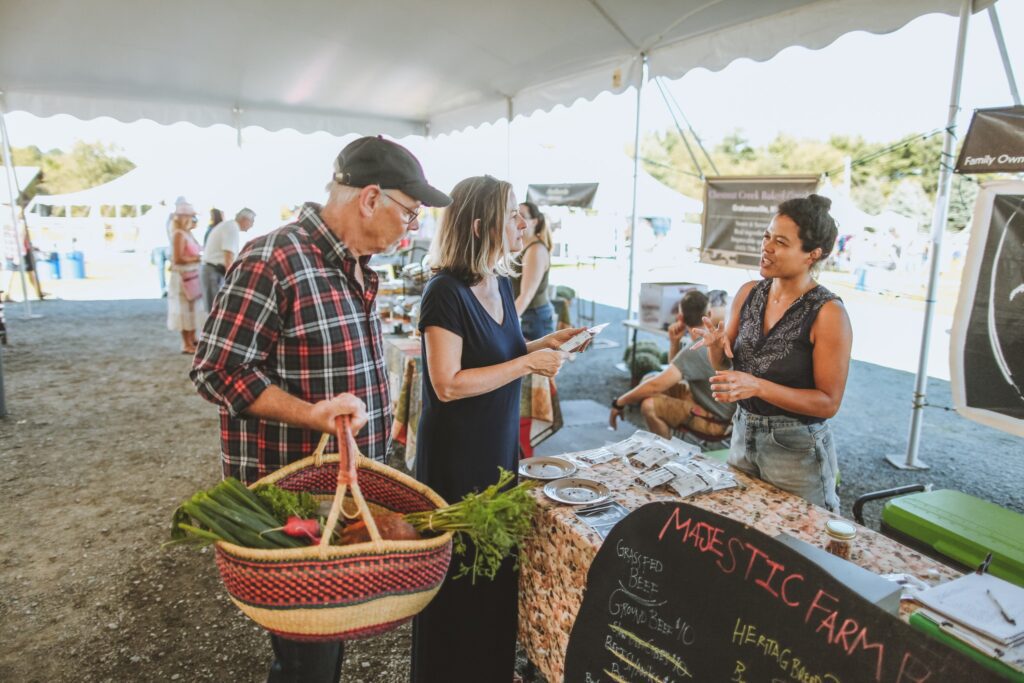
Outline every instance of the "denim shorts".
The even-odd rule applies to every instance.
[[[814,504],[835,512],[839,512],[839,500],[836,490],[838,467],[834,443],[830,428],[826,422],[807,424],[790,417],[755,415],[738,406],[734,419],[729,464],[778,488],[803,498]]]
[[[524,311],[521,317],[521,325],[524,338],[528,341],[533,341],[554,332],[554,307],[550,302],[534,308],[528,309]]]

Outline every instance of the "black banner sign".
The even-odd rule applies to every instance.
[[[980,109],[975,111],[955,168],[960,174],[974,174],[1000,172],[1024,172],[1024,105],[998,108]]]
[[[987,682],[1003,679],[958,652],[925,637],[894,616],[869,603],[798,552],[748,526],[684,503],[661,502],[645,505],[619,523],[604,542],[590,568],[582,606],[572,630],[566,656],[565,683],[724,681],[748,682],[799,681],[822,683],[915,683],[949,681]]]
[[[951,380],[954,403],[959,413],[969,418],[1020,436],[1024,436],[1024,183],[1017,181],[998,181],[983,184],[977,200],[972,223],[971,240],[965,262],[951,341]]]
[[[760,261],[761,238],[780,202],[797,197],[803,197],[814,192],[818,184],[818,176],[776,176],[772,177],[708,177],[705,184],[703,224],[701,247],[701,261],[705,263],[745,268],[757,268]]]
[[[598,183],[585,183],[581,184],[566,184],[546,185],[532,184],[527,187],[527,200],[539,205],[580,207],[581,208],[591,208],[598,188]]]

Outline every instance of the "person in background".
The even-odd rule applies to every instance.
[[[171,272],[168,282],[167,323],[169,329],[179,331],[182,339],[182,354],[195,354],[198,333],[202,328],[206,315],[200,287],[199,274],[201,247],[191,232],[196,226],[196,211],[188,202],[177,204],[170,225]]]
[[[838,412],[845,391],[852,345],[852,329],[845,307],[837,296],[816,282],[813,275],[833,250],[838,230],[829,212],[831,200],[815,194],[782,202],[762,238],[760,269],[762,280],[746,283],[736,295],[728,323],[715,323],[708,317],[695,333],[704,340],[712,365],[720,371],[710,380],[715,399],[723,402],[738,403],[728,463],[748,473],[831,511],[839,511],[839,499],[835,488],[838,465],[833,437],[827,420]]]
[[[244,208],[238,212],[233,220],[222,221],[208,232],[206,243],[203,254],[201,278],[204,301],[208,310],[212,310],[213,300],[223,284],[226,273],[239,251],[240,233],[248,231],[254,225],[255,213],[250,209]]]
[[[514,261],[512,266],[519,276],[512,279],[516,310],[520,318],[523,335],[528,342],[539,339],[555,331],[554,308],[548,297],[548,283],[552,244],[550,232],[547,226],[546,218],[533,202],[522,202],[517,209],[526,226],[522,249],[519,253],[518,263]]]
[[[178,196],[174,202],[175,210],[168,214],[166,219],[165,226],[166,239],[152,250],[151,257],[151,263],[157,268],[158,280],[162,297],[167,297],[167,265],[170,260],[171,252],[169,244],[171,239],[172,224],[177,208],[182,205],[188,204],[187,199],[183,196]],[[164,206],[165,202],[161,201],[160,206]],[[157,211],[155,207],[152,211]]]
[[[326,204],[305,203],[296,221],[245,244],[215,301],[194,360],[191,377],[201,395],[219,407],[223,474],[249,484],[313,452],[323,432],[335,434],[335,416],[350,415],[358,447],[368,457],[382,463],[388,451],[391,409],[380,322],[375,306],[379,280],[369,261],[373,255],[389,251],[417,224],[422,205],[446,206],[451,198],[428,184],[418,161],[406,148],[382,138],[365,136],[347,145],[337,157]],[[345,654],[342,642],[302,642],[271,634],[274,657],[267,683],[337,683]],[[327,447],[336,453],[336,438]]]
[[[35,291],[37,298],[41,301],[47,298],[49,294],[44,292],[38,277],[35,252],[27,225],[24,224],[21,245],[20,256],[23,260],[25,277],[27,282]],[[12,257],[7,257],[6,267],[12,272],[8,282],[8,288],[5,296],[7,301],[12,301],[11,293],[16,283],[20,283],[20,275],[21,265]],[[28,298],[28,292],[23,292],[26,301]]]
[[[210,213],[210,219],[203,240],[204,251],[212,230],[224,221],[224,216],[222,210],[215,208],[211,208]]]
[[[709,364],[707,349],[700,348],[689,350],[694,341],[692,333],[712,311],[708,296],[699,290],[690,290],[681,298],[679,318],[669,327],[671,364],[665,370],[642,382],[633,389],[613,400],[608,423],[614,430],[625,406],[639,402],[648,431],[669,439],[673,429],[684,429],[712,437],[724,435],[728,430],[735,411],[735,404],[718,402],[712,395],[710,379],[717,371]]]
[[[499,467],[515,472],[518,466],[520,379],[533,372],[553,378],[568,355],[557,348],[581,329],[564,330],[527,342],[521,331],[509,278],[513,256],[520,250],[526,225],[509,183],[487,176],[467,178],[456,185],[433,244],[430,259],[435,274],[422,295],[419,324],[422,335],[423,377],[423,406],[417,440],[416,477],[448,501],[458,501],[467,493],[479,491],[497,481]],[[459,564],[455,561],[436,598],[413,621],[412,683],[505,683],[513,679],[516,640],[518,572],[511,557],[506,559],[494,580],[451,579]]]

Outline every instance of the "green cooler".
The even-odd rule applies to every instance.
[[[982,563],[988,553],[993,553],[988,572],[1020,586],[1024,586],[1024,515],[961,492],[950,490],[937,490],[901,496],[885,503],[881,516],[882,532],[901,542],[943,560],[951,560],[965,570],[974,570]]]

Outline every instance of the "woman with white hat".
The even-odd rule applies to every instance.
[[[191,355],[195,352],[198,331],[202,328],[206,315],[202,297],[199,272],[201,247],[191,233],[196,225],[196,211],[188,202],[178,202],[171,220],[170,230],[171,254],[171,272],[168,284],[168,329],[180,331],[182,340],[182,353]]]

